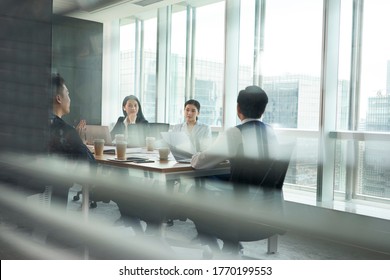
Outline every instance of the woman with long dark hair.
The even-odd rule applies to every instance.
[[[143,146],[145,138],[145,127],[144,125],[148,123],[143,114],[142,109],[140,102],[137,97],[133,95],[129,95],[124,98],[122,104],[122,110],[124,116],[119,117],[115,125],[111,131],[111,136],[113,140],[116,134],[124,134],[128,142],[129,146]]]

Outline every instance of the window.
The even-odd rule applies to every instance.
[[[122,25],[120,28],[120,91],[121,101],[126,95],[134,94],[135,90],[135,46],[135,22],[130,24]]]
[[[138,97],[142,105],[143,112],[147,120],[151,121],[155,121],[156,117],[156,68],[157,24],[156,18],[152,18],[144,21],[137,19],[132,23],[120,26],[120,86],[121,100],[128,95],[134,95]]]
[[[143,35],[143,50],[141,47],[141,67],[140,74],[142,78],[140,86],[141,89],[140,98],[141,103],[142,101],[143,111],[146,119],[153,122],[156,121],[156,98],[157,88],[156,84],[157,42],[157,17],[151,19],[145,20],[143,23],[144,30]]]
[[[390,20],[388,16],[388,12],[390,8],[390,2],[385,0],[364,1],[364,17],[362,39],[361,74],[360,93],[360,116],[361,122],[359,126],[359,130],[376,131],[390,132],[390,123],[387,121],[390,113],[389,101],[390,95],[390,39],[383,33],[377,30],[383,30],[383,26],[389,26]]]
[[[239,58],[239,90],[244,89],[245,87],[253,84],[254,76],[254,66],[255,40],[255,11],[255,4],[256,0],[250,1],[241,1],[240,20],[240,35]],[[261,54],[261,50],[258,50],[260,56]]]
[[[225,2],[221,1],[210,5],[203,6],[196,8],[195,40],[194,55],[195,55],[193,90],[192,96],[200,102],[201,106],[201,111],[199,117],[199,121],[212,126],[221,125],[220,120],[222,116],[222,108],[224,77],[224,57],[225,11]]]
[[[263,52],[261,62],[261,71],[256,75],[261,75],[260,80],[261,85],[268,95],[269,101],[263,120],[277,128],[283,128],[318,131],[319,124],[320,92],[322,25],[323,0],[299,0],[295,1],[283,0],[267,1],[265,8]],[[296,157],[290,166],[285,182],[297,188],[307,188],[315,190],[317,183],[318,138],[304,138],[298,137],[296,144]]]
[[[265,113],[264,120],[279,127],[318,130],[319,120],[319,112],[320,90],[322,27],[322,0],[299,0],[295,1],[283,0],[267,1],[266,10],[264,43],[263,78],[262,86],[269,95],[271,108],[275,103],[276,111]],[[294,122],[282,115],[287,108],[294,117]],[[283,105],[292,102],[296,103],[288,108]]]
[[[285,181],[287,188],[304,189],[315,195],[317,190],[319,135],[321,96],[321,71],[324,0],[276,0],[272,1],[244,0],[240,7],[238,87],[241,89],[256,82],[268,93],[269,101],[263,121],[275,127],[279,134],[296,139],[296,150]],[[337,100],[333,102],[338,113],[334,125],[337,131],[349,130],[346,137],[336,137],[334,153],[335,162],[323,162],[330,167],[333,184],[329,184],[331,194],[342,195],[347,198],[350,192],[353,198],[372,199],[390,199],[390,186],[389,165],[384,155],[388,154],[386,133],[390,133],[390,40],[378,31],[390,23],[385,13],[390,7],[386,0],[364,1],[364,6],[361,10],[355,5],[361,1],[346,0],[340,2],[340,27],[337,80]],[[225,1],[216,0],[201,4],[197,1],[187,1],[186,5],[178,4],[171,7],[172,14],[167,17],[171,24],[166,24],[166,28],[171,28],[171,32],[167,32],[170,45],[167,61],[170,65],[163,65],[167,70],[167,86],[157,102],[167,102],[164,115],[171,124],[183,122],[183,104],[187,98],[197,99],[201,104],[200,122],[215,126],[223,126],[222,121],[225,78],[225,62],[230,62],[229,57],[225,57]],[[121,27],[121,95],[135,94],[141,97],[146,117],[151,121],[156,120],[156,89],[161,87],[156,81],[157,27],[156,17],[145,21],[137,20],[131,24]],[[360,12],[364,14],[363,26],[354,33],[353,21]],[[361,53],[356,54],[352,41],[361,38]],[[379,139],[366,140],[367,131],[381,134]],[[144,38],[143,44],[136,45],[136,38]],[[348,163],[352,157],[354,162],[353,168],[348,168]],[[354,73],[360,74],[355,85],[353,79]],[[137,67],[137,54],[142,64]],[[337,39],[331,36],[329,40]]]
[[[184,10],[172,14],[171,53],[170,62],[171,64],[170,79],[169,102],[171,105],[168,111],[168,119],[171,124],[177,124],[183,122],[183,109],[186,97],[185,98],[186,88],[186,60],[191,58],[187,56],[187,47],[186,49],[187,37],[189,41],[190,34],[187,34],[187,12]]]

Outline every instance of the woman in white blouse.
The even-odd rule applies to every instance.
[[[184,114],[185,120],[182,124],[173,125],[172,130],[174,132],[185,132],[189,137],[197,152],[204,151],[210,143],[212,138],[211,131],[209,126],[198,121],[198,117],[200,112],[200,104],[197,100],[191,99],[186,101],[184,105]]]

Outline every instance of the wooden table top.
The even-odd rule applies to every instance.
[[[110,154],[105,153],[101,156],[95,156],[98,163],[108,165],[121,167],[130,168],[140,169],[146,171],[162,173],[180,173],[184,175],[191,175],[192,172],[194,176],[203,176],[202,173],[209,174],[226,174],[230,170],[230,166],[227,162],[219,165],[214,168],[206,170],[197,170],[193,168],[190,164],[184,163],[179,163],[173,158],[172,154],[169,155],[168,160],[160,160],[159,157],[158,150],[148,151],[144,148],[128,148],[126,154],[127,157],[138,157],[147,159],[152,162],[133,162],[117,160],[114,153]],[[105,150],[112,150],[116,147],[105,146]]]

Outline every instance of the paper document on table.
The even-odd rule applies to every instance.
[[[196,150],[190,139],[186,133],[184,132],[161,132],[163,139],[168,145],[174,158],[179,162],[189,163],[191,160],[192,156],[196,151]]]
[[[161,134],[164,140],[168,145],[172,146],[181,151],[186,152],[192,155],[196,152],[196,150],[189,137],[185,132],[161,132]]]

